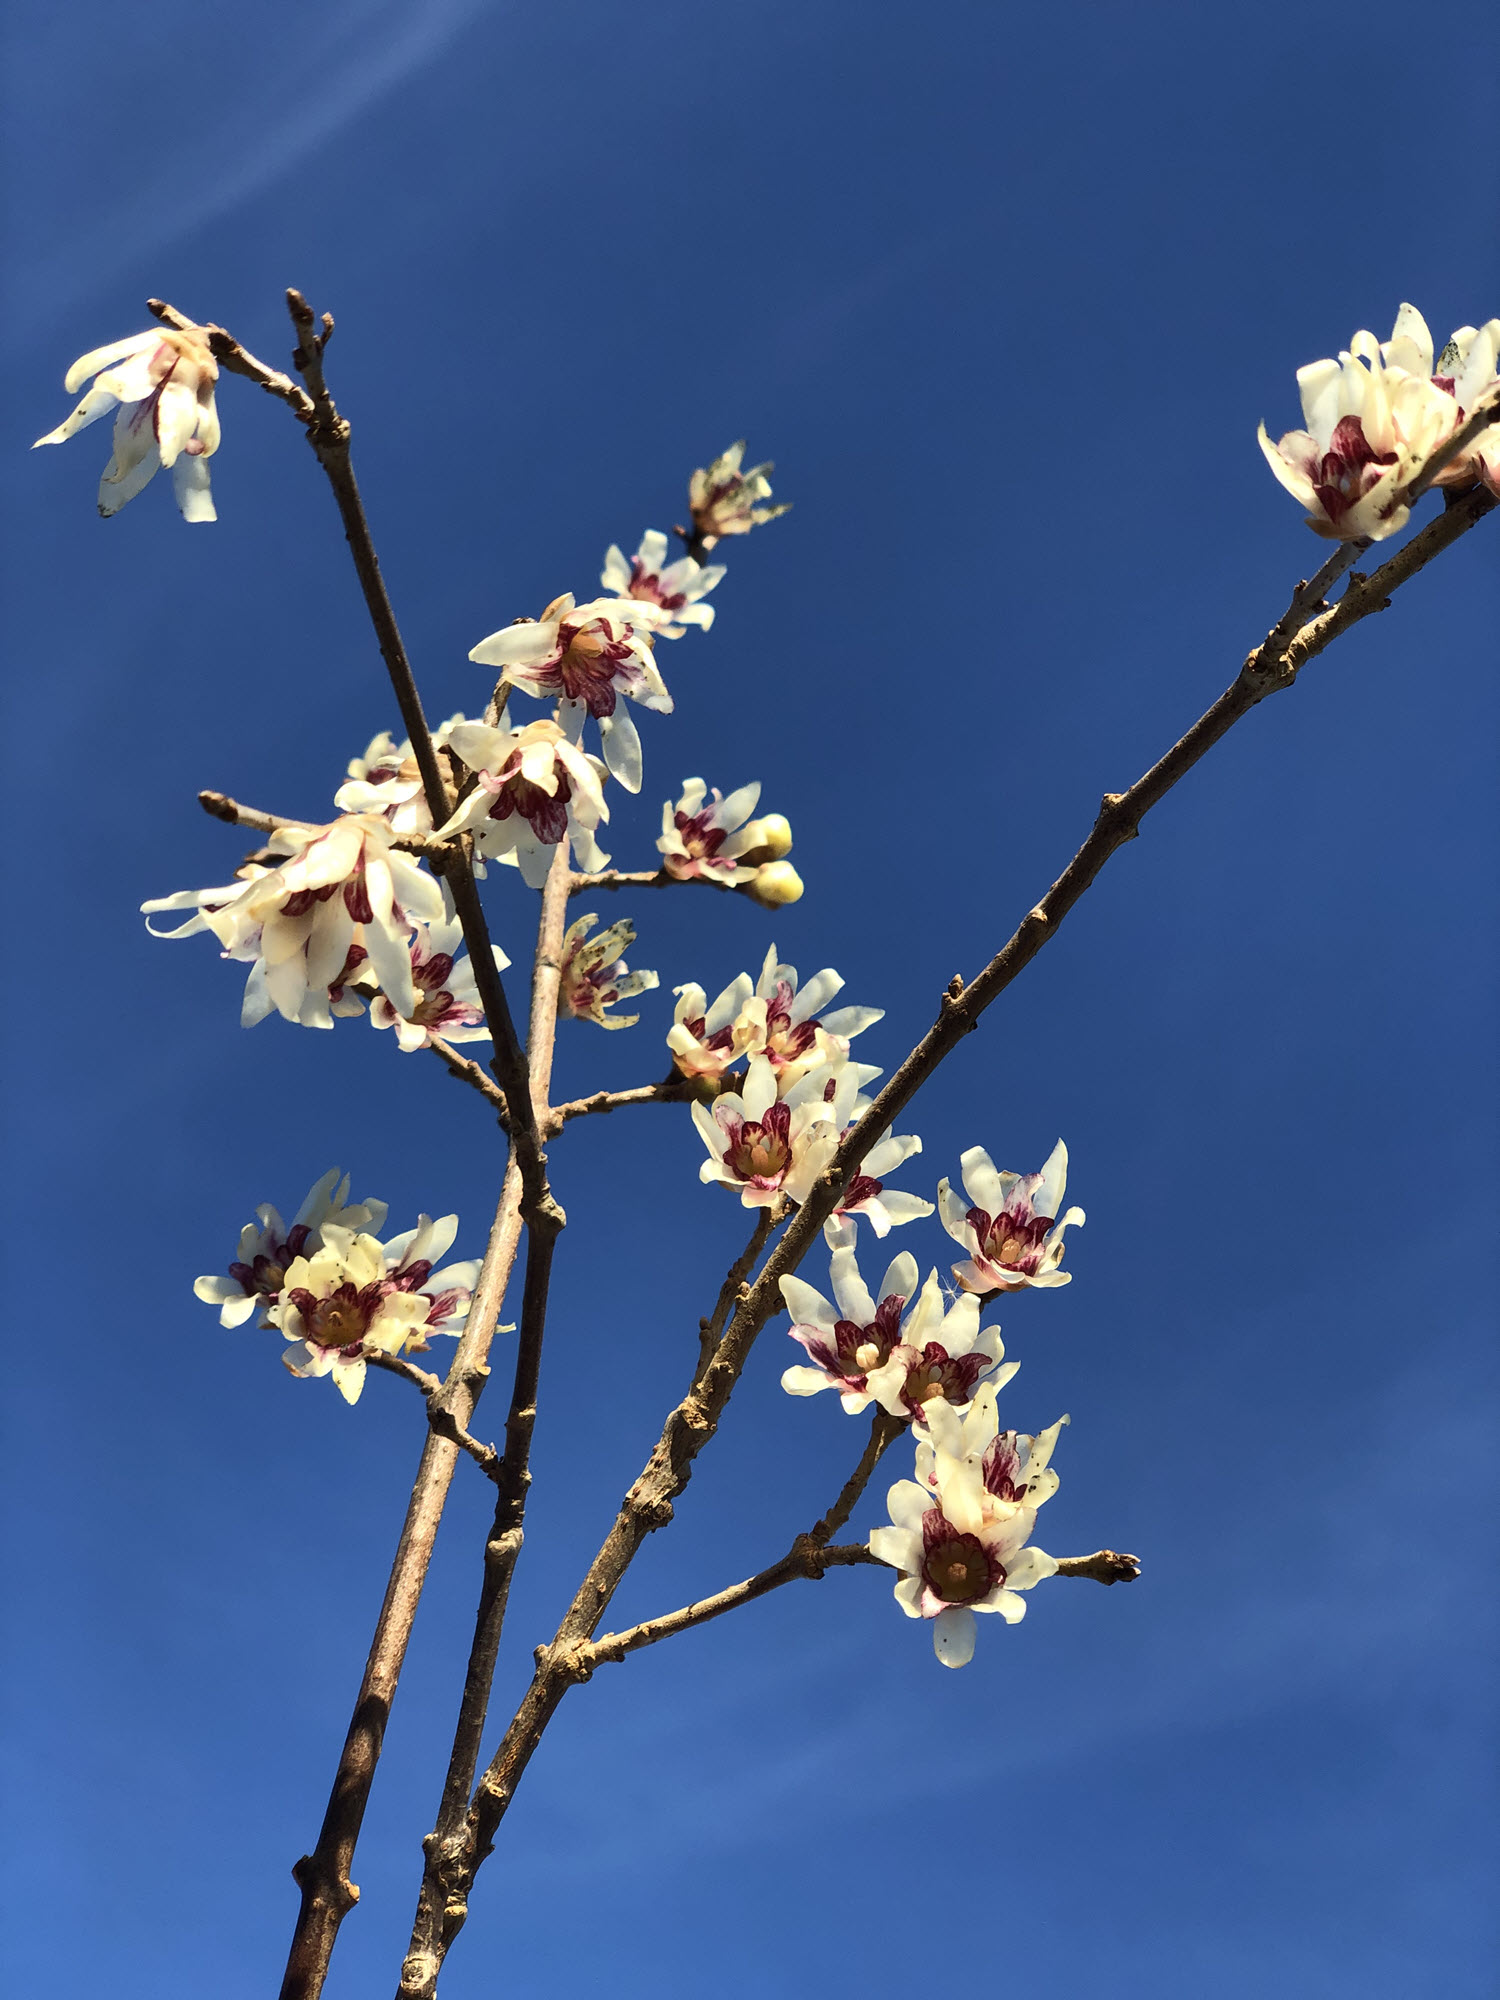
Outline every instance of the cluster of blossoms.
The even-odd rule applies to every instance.
[[[349,1178],[334,1168],[313,1186],[289,1227],[269,1203],[256,1209],[257,1221],[245,1227],[227,1277],[202,1276],[193,1287],[201,1301],[219,1306],[221,1325],[236,1328],[258,1313],[260,1327],[277,1329],[292,1346],[281,1357],[292,1374],[302,1378],[330,1375],[347,1403],[359,1400],[370,1349],[394,1355],[427,1348],[431,1334],[459,1334],[467,1317],[479,1260],[462,1260],[434,1269],[457,1237],[458,1217],[420,1218],[416,1227],[381,1243],[374,1234],[386,1220],[387,1204],[376,1200],[348,1202]]]
[[[1323,536],[1340,540],[1381,540],[1402,529],[1410,515],[1405,493],[1434,453],[1481,407],[1494,406],[1498,419],[1437,474],[1434,484],[1452,488],[1482,484],[1500,496],[1500,384],[1497,380],[1500,319],[1458,329],[1434,361],[1433,340],[1421,313],[1403,303],[1389,342],[1361,329],[1338,358],[1313,362],[1297,371],[1305,428],[1286,433],[1273,445],[1262,423],[1258,438],[1274,475],[1306,508],[1308,525]]]
[[[932,1621],[936,1655],[946,1666],[963,1666],[973,1654],[975,1611],[995,1611],[1012,1624],[1025,1613],[1022,1592],[1056,1571],[1055,1560],[1028,1545],[1037,1509],[1058,1487],[1049,1462],[1062,1422],[1033,1437],[999,1429],[996,1398],[1018,1367],[1007,1360],[998,1326],[980,1326],[982,1298],[1021,1288],[1050,1289],[1068,1281],[1058,1269],[1064,1229],[1085,1219],[1077,1208],[1060,1215],[1067,1153],[1060,1140],[1042,1170],[1026,1175],[995,1169],[987,1153],[976,1147],[962,1155],[963,1182],[974,1206],[965,1209],[943,1180],[938,1196],[944,1226],[971,1254],[952,1269],[959,1290],[947,1292],[934,1269],[918,1291],[918,1265],[907,1252],[894,1257],[873,1293],[860,1274],[851,1229],[829,1231],[831,1299],[795,1275],[778,1280],[795,1339],[808,1357],[782,1374],[783,1389],[803,1398],[833,1388],[845,1412],[855,1416],[873,1405],[910,1427],[917,1442],[915,1479],[897,1482],[888,1495],[891,1523],[870,1535],[870,1551],[899,1572],[894,1594],[907,1615]]]
[[[758,781],[744,786],[725,797],[715,788],[710,799],[705,781],[697,777],[686,779],[679,799],[663,803],[661,835],[656,843],[665,873],[680,881],[703,880],[725,887],[746,887],[757,901],[772,909],[800,900],[804,886],[795,869],[784,858],[793,845],[790,823],[780,813],[753,817],[761,793]]]

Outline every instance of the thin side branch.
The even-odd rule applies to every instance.
[[[721,1288],[712,1313],[699,1322],[700,1354],[695,1382],[700,1378],[716,1348],[729,1312],[736,1302],[748,1295],[747,1277],[766,1245],[783,1212],[779,1205],[762,1209],[746,1246],[730,1267]]]
[[[422,1370],[407,1360],[366,1344],[363,1354],[366,1364],[401,1377],[416,1386],[427,1401],[427,1416],[433,1430],[473,1458],[489,1478],[498,1483],[500,1455],[493,1445],[483,1443],[466,1430],[436,1399],[444,1386],[443,1378]]]
[[[446,1066],[451,1074],[480,1093],[494,1107],[502,1130],[510,1131],[508,1105],[504,1094],[482,1065],[464,1056],[445,1039],[429,1031],[428,1047]]]
[[[197,795],[199,804],[208,815],[225,822],[268,834],[287,828],[316,831],[321,829],[318,823],[265,812],[245,805],[216,790],[201,790]],[[435,852],[434,843],[424,836],[405,836],[392,833],[388,842],[394,849],[430,857]]]
[[[679,1103],[692,1100],[696,1092],[687,1078],[673,1077],[653,1084],[617,1091],[603,1091],[550,1108],[548,1123],[548,1137],[575,1118],[613,1111],[633,1105],[651,1103]]]
[[[251,380],[267,392],[286,402],[300,421],[308,425],[314,418],[314,405],[304,390],[287,375],[266,365],[245,349],[223,328],[211,324],[206,327],[214,356],[226,370]],[[147,308],[158,319],[179,330],[191,329],[197,324],[164,301],[149,298]]]
[[[664,870],[624,871],[611,869],[593,873],[575,873],[570,877],[569,896],[597,890],[613,891],[625,888],[705,887],[728,893],[749,893],[750,884],[731,884],[697,876],[683,878]]]

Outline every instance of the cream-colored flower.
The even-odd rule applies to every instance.
[[[364,1348],[369,1345],[397,1355],[408,1345],[421,1346],[432,1301],[421,1293],[388,1285],[383,1247],[374,1237],[328,1224],[323,1229],[324,1245],[310,1257],[296,1257],[286,1271],[281,1296],[267,1317],[297,1349],[283,1355],[283,1363],[298,1377],[316,1377],[331,1373],[341,1394],[351,1405],[360,1398],[366,1370]]]
[[[189,523],[215,520],[207,460],[218,448],[221,436],[213,392],[218,373],[207,328],[194,327],[181,330],[161,328],[91,351],[74,363],[65,376],[65,389],[74,394],[91,375],[95,383],[65,422],[37,441],[37,445],[61,443],[118,407],[113,439],[113,454],[100,483],[98,502],[100,515],[110,517],[141,491],[160,468],[171,468],[178,508]]]
[[[689,494],[694,526],[705,551],[726,535],[742,535],[790,510],[790,502],[767,507],[762,503],[770,498],[772,489],[765,475],[775,468],[770,460],[742,471],[745,440],[738,440],[705,469],[697,469],[691,476]]]

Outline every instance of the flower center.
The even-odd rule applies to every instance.
[[[992,1573],[998,1568],[976,1536],[955,1534],[938,1542],[927,1552],[924,1563],[924,1579],[935,1595],[948,1604],[969,1604],[986,1595],[992,1585]],[[1003,1580],[1003,1568],[998,1580]]]
[[[378,1281],[361,1289],[346,1280],[321,1300],[303,1288],[296,1288],[290,1295],[301,1317],[303,1338],[310,1344],[327,1349],[347,1350],[358,1346],[365,1338],[379,1305],[384,1288]]]

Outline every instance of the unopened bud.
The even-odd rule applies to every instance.
[[[747,885],[749,894],[765,907],[774,909],[793,903],[801,898],[804,892],[804,885],[796,870],[789,862],[776,860],[759,867],[753,882]]]
[[[771,814],[751,820],[743,831],[750,844],[737,857],[741,864],[753,866],[761,863],[779,860],[789,852],[794,841],[789,821],[781,814]]]

